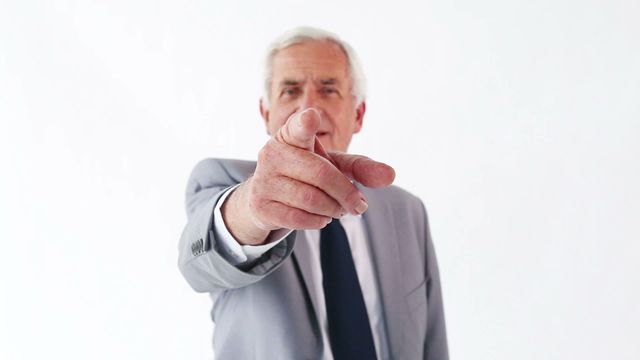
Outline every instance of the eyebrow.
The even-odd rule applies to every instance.
[[[321,79],[320,82],[323,85],[334,85],[340,82],[336,79],[334,78],[330,78],[328,79]]]
[[[304,83],[304,81],[289,79],[285,79],[280,82],[280,86],[298,86]],[[339,80],[335,78],[326,78],[324,79],[320,79],[320,81],[319,81],[321,85],[334,85],[339,84]]]
[[[301,82],[301,81],[296,80],[292,80],[286,79],[280,82],[280,86],[296,86],[302,83]]]

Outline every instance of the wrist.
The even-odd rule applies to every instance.
[[[247,187],[249,186],[250,178],[235,189],[226,199],[221,208],[223,219],[229,231],[236,241],[242,245],[260,245],[264,244],[270,232],[270,230],[260,228],[253,219],[251,215],[251,211],[249,207]]]

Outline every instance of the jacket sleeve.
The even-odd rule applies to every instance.
[[[449,359],[443,302],[442,291],[436,255],[429,228],[427,213],[423,204],[422,209],[424,213],[426,246],[425,251],[426,262],[427,300],[428,317],[427,332],[424,347],[424,360],[445,360]]]
[[[214,221],[213,211],[218,200],[227,189],[243,181],[249,173],[253,163],[234,160],[206,159],[196,165],[187,183],[186,198],[187,223],[184,228],[179,241],[179,269],[191,287],[198,292],[220,293],[225,290],[246,286],[258,281],[273,271],[291,254],[295,240],[295,230],[287,238],[260,257],[248,267],[235,266],[228,262],[220,253],[218,243],[213,231]]]

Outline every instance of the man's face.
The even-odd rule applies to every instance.
[[[270,108],[266,109],[261,101],[261,113],[269,135],[274,135],[292,114],[310,107],[317,109],[321,115],[321,125],[317,135],[326,150],[346,151],[351,140],[352,135],[360,131],[365,110],[364,102],[355,107],[355,99],[352,94],[352,82],[349,75],[347,58],[340,46],[330,41],[322,40],[312,40],[287,47],[277,52],[273,59],[272,78],[270,90]]]

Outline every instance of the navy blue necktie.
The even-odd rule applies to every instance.
[[[376,353],[371,329],[361,289],[346,234],[339,220],[334,219],[331,223],[321,230],[320,250],[323,279],[323,285],[332,353],[335,360],[352,359],[376,359]]]

